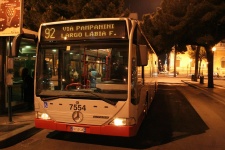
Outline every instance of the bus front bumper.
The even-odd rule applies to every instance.
[[[52,120],[48,120],[38,119],[36,117],[35,122],[35,126],[36,128],[40,128],[54,130],[60,131],[75,132],[89,134],[94,134],[103,135],[114,136],[131,137],[136,135],[137,133],[138,127],[137,125],[131,126],[123,126],[105,125],[100,126],[90,125],[85,125],[69,124],[60,122],[56,122]]]

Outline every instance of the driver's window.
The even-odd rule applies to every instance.
[[[44,74],[49,80],[49,87],[50,85],[49,89],[54,90],[55,86],[58,86],[58,70],[59,66],[58,51],[57,49],[53,49],[53,50],[48,49],[48,51],[47,49],[45,54],[44,69]]]

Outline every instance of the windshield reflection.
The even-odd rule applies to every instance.
[[[47,47],[41,46],[37,60],[36,84],[37,92],[36,94],[40,96],[75,97],[79,97],[88,98],[93,97],[93,93],[99,94],[98,96],[107,98],[112,99],[126,99],[127,95],[128,57],[128,44],[113,44],[105,46],[100,44],[97,45],[92,45],[82,46],[78,45],[72,46],[56,46],[51,48]],[[115,93],[119,94],[115,98]]]

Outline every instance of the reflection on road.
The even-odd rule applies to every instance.
[[[47,137],[53,139],[69,141],[82,143],[102,145],[115,147],[119,147],[137,149],[144,149],[163,144],[190,136],[203,133],[208,129],[207,125],[203,121],[198,114],[190,104],[186,98],[177,89],[177,87],[185,85],[181,84],[173,84],[175,85],[159,83],[159,88],[154,99],[149,111],[146,119],[143,123],[141,128],[137,136],[130,138],[101,136],[97,135],[89,135],[73,133],[69,133],[54,131],[50,133]]]

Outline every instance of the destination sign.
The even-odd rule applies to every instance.
[[[116,39],[120,38],[120,39],[124,38],[128,38],[127,30],[125,21],[98,21],[94,22],[80,22],[66,23],[50,25],[46,25],[41,27],[41,41],[53,41],[72,40],[79,40],[100,39]]]

